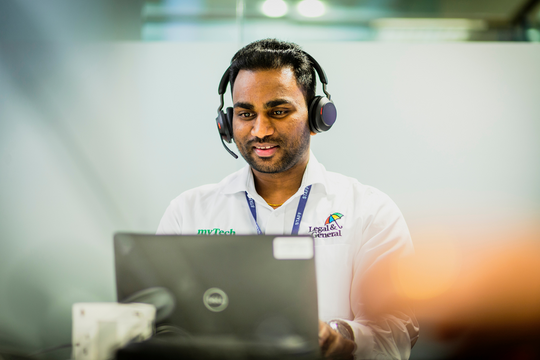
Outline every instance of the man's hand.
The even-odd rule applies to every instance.
[[[353,359],[353,352],[355,348],[355,344],[353,341],[346,339],[340,334],[332,329],[328,324],[320,320],[319,321],[319,343],[323,355],[329,359]]]

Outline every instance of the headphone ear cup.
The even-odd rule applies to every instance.
[[[228,118],[226,114],[222,111],[220,111],[219,110],[217,118],[216,116],[216,121],[219,133],[223,140],[227,142],[227,143],[231,143],[232,137],[232,133],[230,130]]]
[[[335,122],[337,118],[337,110],[334,104],[331,100],[326,97],[316,96],[312,101],[309,108],[309,125],[312,132],[318,133],[328,131],[332,127]]]
[[[233,119],[233,109],[232,107],[228,107],[226,110],[227,118],[227,124],[231,140],[234,139],[233,128],[233,123],[232,125]]]
[[[316,133],[321,132],[317,130],[315,117],[317,104],[322,96],[315,96],[311,101],[308,110],[308,114],[310,131]]]

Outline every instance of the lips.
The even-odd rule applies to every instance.
[[[254,145],[254,152],[260,157],[268,157],[272,156],[277,152],[278,146],[279,145],[269,144],[256,144],[258,145]]]

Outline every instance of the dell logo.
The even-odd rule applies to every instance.
[[[218,288],[210,288],[204,293],[203,298],[203,302],[206,307],[211,311],[216,312],[220,312],[224,310],[228,305],[228,297],[224,291]]]

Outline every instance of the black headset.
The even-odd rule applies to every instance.
[[[330,129],[335,122],[337,117],[337,110],[331,99],[331,95],[327,92],[326,87],[328,81],[325,72],[313,57],[307,53],[303,52],[310,61],[312,66],[316,71],[323,86],[323,91],[326,96],[315,96],[311,101],[308,107],[309,126],[311,131],[317,133],[324,132]],[[224,94],[230,80],[229,75],[230,65],[223,75],[219,84],[218,91],[220,98],[220,105],[218,108],[218,114],[216,121],[221,140],[225,149],[235,158],[239,157],[227,147],[224,142],[230,143],[233,139],[233,129],[232,125],[233,115],[233,107],[228,107],[225,112],[222,110],[224,105]]]

